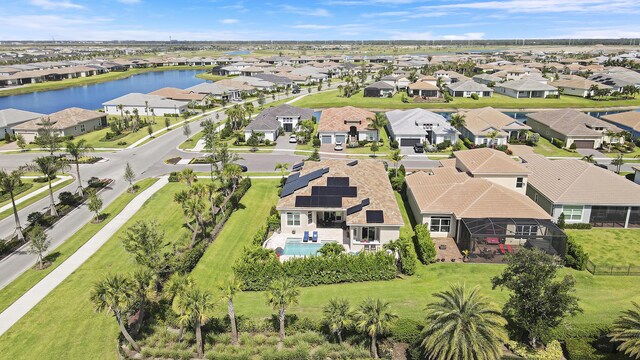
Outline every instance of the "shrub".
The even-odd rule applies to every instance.
[[[76,199],[74,195],[70,192],[66,191],[59,193],[58,198],[59,200],[62,205],[68,205],[70,206],[76,203]]]
[[[117,145],[122,146],[126,145],[128,143],[125,141],[119,141],[117,144]]]
[[[555,146],[562,149],[563,148],[565,147],[565,143],[562,141],[558,139],[554,138],[555,139],[552,139],[551,143]]]
[[[415,232],[414,243],[416,249],[416,253],[419,260],[424,264],[428,264],[433,262],[436,257],[436,253],[435,244],[431,238],[429,231],[426,225],[422,224],[418,224],[415,228]]]
[[[576,150],[577,148],[577,146],[575,142],[574,142],[568,147],[572,150]]]
[[[414,245],[411,240],[404,238],[399,239],[400,265],[400,269],[402,273],[409,276],[414,275],[416,270],[418,261]]]
[[[415,344],[421,341],[422,338],[421,333],[423,327],[422,323],[418,321],[413,319],[403,318],[401,319],[399,318],[392,324],[390,333],[390,337],[397,342],[401,342],[409,344]]]
[[[566,266],[581,271],[586,269],[587,262],[589,258],[588,254],[584,250],[581,244],[577,243],[573,237],[569,236],[568,237],[567,245]]]
[[[571,223],[569,224],[565,224],[563,228],[566,229],[583,229],[583,230],[592,228],[592,225],[589,223]]]
[[[445,150],[451,146],[451,142],[450,140],[446,140],[442,142],[437,144],[436,146],[439,152],[440,151]]]
[[[510,340],[507,347],[515,354],[527,360],[559,360],[563,359],[563,354],[562,349],[560,343],[556,340],[555,340],[548,343],[545,350],[538,350],[536,351],[531,349],[525,345],[518,343]]]
[[[565,218],[565,214],[562,212],[559,216],[557,221],[557,225],[560,229],[564,229],[566,225]]]
[[[398,141],[394,140],[390,142],[390,148],[393,149],[398,149],[399,145]]]
[[[41,213],[37,211],[34,211],[27,216],[27,221],[32,224],[40,224],[44,218],[44,214]]]
[[[271,145],[271,141],[269,139],[265,139],[264,142],[265,146],[269,146]]]
[[[508,145],[499,145],[494,148],[500,151],[505,152],[508,150]]]
[[[400,192],[402,191],[404,184],[404,180],[405,176],[399,171],[398,172],[398,176],[394,176],[390,173],[390,181],[394,190]]]
[[[33,183],[21,183],[13,192],[14,196],[15,196],[28,190],[32,187],[33,187]],[[0,191],[0,202],[8,201],[11,197],[9,193]]]
[[[205,249],[205,243],[200,243],[194,247],[189,249],[184,252],[176,259],[175,266],[175,271],[182,274],[188,274],[193,270],[204,253]]]
[[[36,183],[45,183],[49,181],[46,176],[41,176],[43,177],[34,178],[32,181]],[[55,178],[56,180],[56,176],[54,176],[51,178],[52,182]]]
[[[91,187],[99,187],[102,183],[102,182],[99,178],[95,177],[91,177],[88,181],[88,186]]]
[[[169,177],[168,180],[170,182],[179,182],[179,177],[177,172],[171,172]]]
[[[321,141],[320,139],[316,137],[317,138],[313,138],[312,142],[312,146],[315,147],[320,147],[321,145]]]
[[[277,230],[280,226],[280,215],[278,214],[272,214],[267,220],[267,226],[269,231],[273,231]]]
[[[479,100],[479,97],[477,93],[472,93],[470,96],[471,99],[475,100]]]

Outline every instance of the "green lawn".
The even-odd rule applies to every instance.
[[[309,95],[295,102],[295,106],[313,108],[323,108],[345,106],[349,105],[362,108],[385,109],[429,108],[434,109],[479,108],[489,106],[497,108],[512,109],[555,108],[573,107],[578,108],[598,108],[620,106],[640,106],[640,96],[636,96],[636,99],[628,100],[594,101],[594,100],[571,96],[563,96],[559,99],[517,99],[499,94],[495,94],[491,97],[475,100],[468,98],[456,98],[448,103],[441,102],[433,103],[403,103],[399,93],[391,98],[382,98],[364,97],[362,91],[349,98],[338,96],[338,91],[334,90],[317,94]]]
[[[272,206],[276,204],[279,180],[252,180],[252,186],[241,200],[241,208],[231,215],[220,234],[209,247],[192,273],[193,277],[199,285],[211,291],[216,291],[218,286],[233,273],[232,266],[241,253],[245,246],[249,245],[255,233],[264,224]]]
[[[32,181],[35,179],[29,178],[24,179],[23,177],[22,182],[26,184],[28,183],[32,183],[33,185],[32,187],[25,191],[18,194],[14,194],[14,198],[16,201],[28,194],[33,192],[47,185],[47,183],[36,182]],[[12,203],[11,202],[10,198],[6,200],[1,202],[0,203],[0,207],[4,206],[10,203]]]
[[[79,248],[124,209],[124,207],[135,197],[158,180],[154,178],[151,178],[142,180],[137,183],[139,190],[135,193],[126,192],[121,195],[102,211],[104,219],[101,223],[97,224],[89,222],[61,245],[53,251],[49,258],[55,258],[50,266],[43,270],[39,270],[29,269],[0,291],[0,312],[4,310],[17,299],[75,252]]]
[[[118,334],[118,328],[113,316],[95,312],[89,298],[90,292],[95,282],[103,278],[105,274],[120,272],[132,272],[136,267],[132,257],[123,248],[121,238],[128,227],[139,220],[157,219],[165,234],[166,241],[170,244],[175,243],[182,245],[190,241],[189,231],[182,226],[183,220],[182,211],[179,205],[172,200],[175,192],[186,187],[182,183],[169,183],[160,191],[152,196],[137,213],[101,248],[85,263],[55,289],[33,309],[0,338],[0,352],[3,358],[14,359],[115,359],[115,340]]]
[[[17,209],[20,210],[44,198],[49,196],[49,191],[44,191],[33,197],[21,203],[16,205]],[[66,180],[59,184],[53,187],[53,191],[54,193],[60,189],[74,182],[76,180],[73,178]],[[0,221],[7,217],[13,215],[13,210],[14,209],[10,208],[0,213]],[[47,182],[42,185],[48,186]],[[24,218],[20,220],[25,220]],[[54,180],[54,182],[58,180]],[[56,201],[59,199],[55,199]]]
[[[207,73],[201,73],[196,75],[196,77],[202,79],[206,80],[213,81],[213,82],[225,79],[232,79],[232,77],[215,75],[211,73],[205,72]]]
[[[590,258],[596,265],[610,265],[625,266],[629,265],[640,266],[640,229],[610,229],[594,228],[590,230],[575,230],[567,229],[566,232],[584,247]]]
[[[394,192],[396,200],[400,209],[403,218],[404,226],[400,230],[400,236],[402,237],[406,236],[407,237],[413,237],[415,233],[413,229],[415,225],[415,221],[412,213],[410,208],[408,204],[405,204],[400,193]]]
[[[623,156],[625,158],[633,158],[640,162],[640,147],[635,147],[633,151],[628,153],[624,153]],[[614,150],[611,152],[607,152],[605,146],[605,150],[601,151],[608,157],[613,157],[613,158],[617,157],[620,153]]]
[[[546,138],[540,137],[537,146],[533,147],[533,151],[538,154],[545,156],[570,157],[581,157],[580,153],[570,151],[563,149],[557,147],[549,142]]]

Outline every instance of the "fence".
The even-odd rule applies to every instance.
[[[615,275],[636,276],[640,276],[640,266],[634,265],[618,265],[600,264],[596,264],[588,259],[586,267],[588,271],[594,275]]]

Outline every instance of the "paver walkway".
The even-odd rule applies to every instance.
[[[16,206],[23,202],[36,196],[41,193],[49,190],[48,185],[40,188],[30,193],[15,200]],[[59,180],[51,183],[52,188],[63,182],[68,180],[72,178],[71,176],[58,176]],[[4,211],[12,208],[11,202],[8,203],[0,208],[0,212],[4,212]]]
[[[43,299],[63,281],[76,270],[108,241],[143,205],[149,198],[168,183],[168,177],[161,177],[155,184],[154,184],[134,198],[123,210],[90,239],[72,255],[0,314],[0,337]]]

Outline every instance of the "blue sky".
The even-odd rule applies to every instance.
[[[640,38],[640,0],[437,0],[433,1],[405,0],[240,1],[224,0],[2,0],[0,28],[0,40],[129,40],[216,40],[401,40],[563,38]]]

